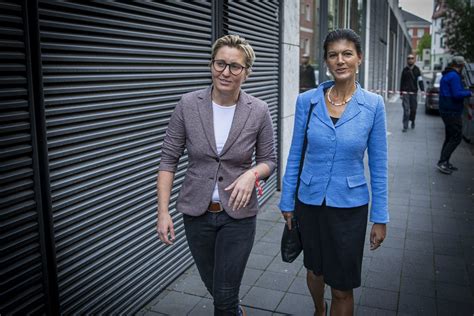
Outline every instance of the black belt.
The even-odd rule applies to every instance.
[[[224,210],[224,209],[221,202],[217,202],[211,202],[208,207],[208,211],[214,213],[218,213]]]

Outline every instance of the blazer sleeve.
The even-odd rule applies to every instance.
[[[285,172],[282,182],[282,189],[279,207],[281,211],[294,211],[295,203],[295,194],[299,167],[304,139],[305,127],[307,115],[304,103],[301,96],[300,94],[297,99],[293,135]]]
[[[186,136],[184,119],[183,110],[183,99],[181,99],[176,106],[171,117],[166,133],[163,143],[161,159],[159,167],[159,171],[167,171],[175,173],[179,159],[183,153],[185,147],[186,141]]]
[[[271,117],[269,109],[267,104],[265,104],[266,110],[263,117],[263,123],[257,137],[256,146],[256,155],[255,159],[257,164],[264,163],[268,166],[270,170],[270,175],[276,167],[276,156],[274,142],[274,137]]]
[[[388,202],[388,162],[387,145],[386,122],[385,108],[383,100],[381,96],[378,96],[378,104],[377,102],[375,117],[372,129],[369,135],[368,144],[368,156],[370,175],[372,200],[369,220],[374,223],[389,223]]]

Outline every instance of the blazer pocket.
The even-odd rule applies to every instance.
[[[349,176],[345,179],[347,179],[347,184],[349,188],[354,188],[359,186],[366,185],[367,183],[364,175],[355,175],[353,176]]]
[[[304,170],[303,170],[300,177],[300,193],[304,195],[317,193],[323,190],[324,184],[321,180],[309,173]]]

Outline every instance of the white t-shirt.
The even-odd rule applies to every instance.
[[[216,142],[216,146],[218,154],[220,154],[228,137],[229,133],[232,123],[235,111],[236,105],[228,106],[222,106],[212,101],[213,111],[213,121],[214,133]],[[216,182],[212,196],[212,201],[220,201],[218,190],[217,182]]]

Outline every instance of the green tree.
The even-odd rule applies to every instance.
[[[430,49],[431,47],[431,35],[427,33],[425,33],[422,37],[418,43],[417,48],[417,55],[421,57],[422,59],[423,55],[423,49]]]
[[[443,24],[444,36],[446,45],[452,54],[459,54],[464,56],[469,61],[474,61],[474,7],[471,6],[469,0],[448,0],[447,3],[448,8]]]

